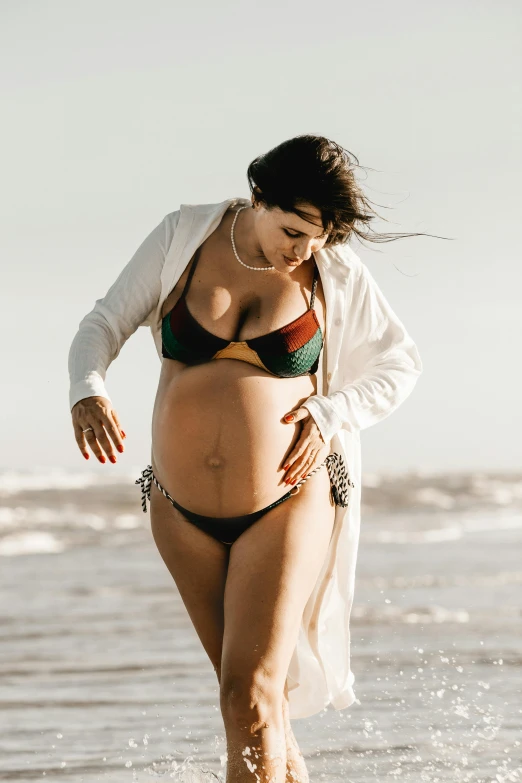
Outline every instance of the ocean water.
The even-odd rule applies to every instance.
[[[190,622],[174,584],[154,546],[134,475],[110,479],[98,475],[42,471],[32,474],[0,473],[0,780],[134,783],[160,779],[199,783],[225,780],[225,742],[215,675]],[[361,534],[352,620],[352,662],[357,703],[343,711],[328,709],[310,718],[293,721],[294,731],[307,761],[311,781],[362,783],[377,781],[501,783],[522,780],[522,476],[491,474],[364,476]]]

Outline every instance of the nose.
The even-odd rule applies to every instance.
[[[309,241],[305,240],[297,241],[294,245],[294,257],[306,261],[310,258],[313,251],[312,250],[315,240],[311,238]]]

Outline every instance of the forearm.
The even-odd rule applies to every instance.
[[[350,305],[345,314],[345,329],[341,339],[337,370],[328,389],[329,395],[314,395],[304,403],[317,423],[323,438],[326,442],[342,428],[354,432],[367,428],[389,416],[411,393],[423,369],[418,350],[414,342],[365,267],[361,267]]]
[[[70,383],[69,398],[70,410],[79,400],[92,396],[102,396],[111,399],[104,384],[108,367],[117,356],[120,349],[115,335],[111,329],[94,310],[86,316],[82,321],[70,347],[68,359],[68,367]]]
[[[381,421],[397,409],[411,393],[422,371],[422,364],[416,348],[412,346],[407,356],[403,357],[401,363],[394,367],[389,365],[372,367],[357,379],[328,395],[314,395],[301,405],[307,408],[317,424],[323,438],[327,442],[342,428],[352,432],[367,428]]]

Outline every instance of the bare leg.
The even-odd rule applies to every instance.
[[[292,730],[289,714],[288,693],[286,682],[285,684],[282,711],[285,738],[286,752],[286,772],[285,783],[309,783],[309,778],[304,759]],[[217,675],[218,683],[221,684],[220,667],[214,667]]]
[[[285,682],[283,705],[283,716],[285,731],[287,758],[285,783],[309,783],[309,778],[308,773],[304,759],[292,730],[289,715],[288,690]]]
[[[227,783],[286,783],[286,743],[282,713],[278,715],[276,710],[272,708],[277,700],[269,698],[268,691],[260,694],[260,701],[256,703],[252,697],[255,689],[248,687],[242,696],[239,688],[233,696],[233,691],[227,690],[227,695],[222,701],[222,710],[225,723],[227,742]]]
[[[298,635],[303,609],[315,583],[326,553],[334,520],[334,508],[328,505],[328,475],[317,476],[317,483],[294,498],[292,506],[283,504],[271,510],[241,535],[231,549],[224,599],[224,632],[221,665],[220,701],[227,739],[227,783],[298,783],[293,773],[300,774],[304,783],[308,781],[303,777],[304,760],[299,754],[286,712],[285,684],[289,665]]]
[[[288,693],[287,685],[285,685],[282,712],[285,738],[286,752],[286,772],[285,783],[309,783],[309,778],[304,759],[292,730],[289,714]],[[217,679],[220,684],[220,671],[216,668]],[[246,756],[250,761],[254,761],[250,756]]]
[[[227,577],[229,550],[187,522],[153,485],[151,496],[151,515],[152,529],[159,551],[176,582],[179,591],[203,645],[215,669],[220,687],[224,626],[224,590]],[[286,663],[278,667],[277,677],[270,676],[271,664],[278,662],[278,654],[273,662],[269,660],[274,654],[271,643],[288,631],[288,616],[283,610],[282,626],[278,622],[269,634],[268,647],[263,654],[255,631],[252,646],[248,644],[247,651],[255,650],[246,674],[256,671],[256,661],[262,662],[255,675],[264,670],[268,676],[263,683],[271,687],[262,688],[275,718],[270,720],[279,736],[279,761],[272,759],[276,783],[308,783],[309,779],[303,758],[292,731],[289,716],[286,674],[298,627],[294,628],[294,639],[287,648]],[[324,554],[326,528],[331,528],[333,517],[329,519],[328,508],[317,508],[302,509],[298,522],[311,527],[315,537],[312,552],[308,553],[299,550],[304,541],[287,518],[273,519],[273,540],[277,559],[289,567],[295,559],[305,561],[288,584],[283,574],[276,575],[275,604],[279,616],[280,589],[286,584],[291,585],[303,568],[304,574],[309,573],[309,567],[317,569],[320,558],[316,561],[318,543],[322,545]],[[228,783],[265,783],[271,776],[256,775],[263,763],[267,742],[263,741],[256,747],[262,734],[268,735],[267,729],[254,732],[259,736],[248,735],[246,744],[250,749],[250,755],[240,753],[239,774],[246,777],[234,776],[232,768],[227,777]],[[245,576],[254,576],[254,585],[263,584],[270,572],[263,569],[256,577],[252,572],[264,562],[274,561],[273,552],[263,552],[263,536],[257,544],[254,540],[255,557]],[[247,629],[251,620],[260,620],[247,611],[244,623],[238,615],[237,646],[231,639],[231,649],[238,649],[246,640],[242,629]],[[298,605],[290,612],[290,619],[300,617],[305,596],[301,596],[294,595]],[[251,608],[264,615],[264,607],[260,605],[258,592],[253,590]],[[259,713],[264,699],[258,699],[252,708]],[[231,669],[241,672],[244,661],[240,655],[238,665]],[[314,520],[322,519],[321,528],[314,530]],[[285,523],[286,535],[281,536],[280,526]],[[253,538],[246,532],[239,540]],[[246,585],[241,577],[240,594]],[[266,593],[260,604],[265,604],[269,597]],[[306,521],[307,511],[311,514],[310,521]],[[234,548],[238,554],[240,548],[237,543]],[[300,584],[305,593],[310,589]],[[280,537],[278,542],[274,540],[278,532]],[[245,605],[241,600],[238,608]],[[276,679],[279,687],[274,689]]]

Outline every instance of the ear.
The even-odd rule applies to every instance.
[[[262,192],[257,185],[254,188],[254,192],[252,195],[252,206],[254,209],[259,205],[259,201],[258,200],[260,195],[262,195]]]

